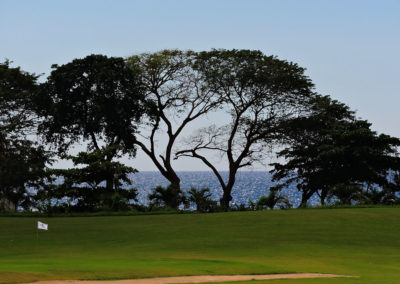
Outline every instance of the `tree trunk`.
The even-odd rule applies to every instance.
[[[107,171],[106,175],[106,188],[108,192],[109,192],[113,191],[114,187],[114,179],[115,179],[114,175],[115,173],[113,169],[111,169]],[[105,158],[106,162],[111,162],[115,155],[116,155],[116,151],[114,150],[112,153],[108,154],[107,154]],[[111,146],[106,146],[109,147]]]
[[[232,199],[231,193],[234,185],[235,183],[235,178],[237,170],[238,169],[230,169],[229,177],[228,182],[224,188],[223,186],[223,196],[220,200],[220,204],[222,208],[226,210],[229,208],[229,204]]]
[[[170,182],[171,186],[173,186],[175,188],[180,189],[180,179],[177,174],[173,171],[168,171],[164,174],[162,173],[165,178]]]
[[[326,190],[322,190],[320,196],[320,200],[321,206],[325,206],[325,202],[327,195],[328,191]]]
[[[302,193],[302,198],[301,202],[299,206],[299,208],[303,208],[307,207],[307,203],[308,201],[311,197],[313,193],[314,192],[304,191]]]
[[[232,199],[231,192],[232,191],[228,191],[225,187],[224,191],[223,196],[220,200],[220,204],[223,209],[226,210],[229,208],[229,204]]]
[[[112,175],[108,175],[106,179],[106,188],[108,192],[111,192],[113,190],[114,186],[114,176]]]
[[[220,204],[223,209],[226,210],[229,208],[229,203],[232,199],[232,195],[231,195],[234,184],[235,186],[236,174],[238,169],[234,166],[231,166],[229,170],[229,175],[228,182],[225,187],[224,185],[221,189],[225,192],[220,200]]]
[[[3,209],[4,211],[5,212],[17,212],[18,208],[18,207],[15,202],[12,201],[6,198],[2,198],[1,200],[0,198],[0,213]]]
[[[144,144],[140,142],[136,142],[141,148],[146,155],[152,160],[154,164],[158,169],[161,174],[169,181],[171,185],[177,188],[180,188],[180,179],[176,173],[173,169],[170,162],[170,156],[171,158],[170,152],[172,148],[173,147],[167,149],[167,159],[162,158],[163,162],[163,166],[160,162],[156,157],[154,150],[154,149],[149,150]]]

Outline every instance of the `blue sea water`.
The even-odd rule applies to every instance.
[[[237,204],[248,204],[249,199],[253,201],[257,201],[261,195],[268,195],[270,187],[276,184],[271,181],[271,174],[267,172],[251,171],[237,173],[236,180],[232,193],[233,202]],[[218,200],[222,195],[222,190],[216,177],[212,172],[202,171],[185,171],[177,173],[181,180],[181,188],[186,191],[193,187],[198,189],[206,187],[210,189],[213,199]],[[142,204],[148,204],[148,200],[147,196],[152,192],[152,189],[159,185],[166,186],[170,183],[158,172],[145,171],[130,175],[133,186],[138,189],[138,201]],[[300,204],[301,198],[301,194],[294,185],[282,190],[282,194],[286,195],[292,204],[296,207]],[[319,201],[318,197],[314,195],[309,202],[310,205],[318,205]],[[222,178],[228,179],[228,172],[221,172]]]

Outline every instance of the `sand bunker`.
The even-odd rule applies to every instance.
[[[240,281],[249,280],[257,280],[280,279],[324,278],[347,277],[354,277],[352,276],[330,274],[307,273],[293,273],[289,274],[278,274],[256,275],[223,275],[213,276],[209,275],[193,276],[164,277],[120,280],[62,280],[44,281],[29,283],[27,284],[158,284],[181,283],[191,283],[214,282]]]

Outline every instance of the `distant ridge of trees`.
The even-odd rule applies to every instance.
[[[301,206],[305,206],[312,195],[317,194],[322,205],[333,199],[342,204],[400,204],[400,162],[399,153],[400,139],[373,131],[368,121],[357,118],[354,111],[344,104],[315,92],[313,83],[304,73],[305,69],[295,64],[252,50],[227,50],[219,49],[202,52],[171,50],[136,55],[126,58],[91,55],[60,66],[52,65],[53,71],[44,83],[37,83],[38,76],[10,66],[9,60],[0,64],[0,211],[34,210],[47,211],[148,210],[161,207],[182,208],[195,204],[198,212],[211,212],[231,209],[232,192],[238,170],[257,163],[264,164],[268,156],[274,155],[280,159],[272,165],[273,178],[279,184],[270,190],[270,196],[264,196],[247,206],[235,205],[236,210],[290,208],[291,204],[279,191],[293,182],[302,194]],[[149,197],[151,204],[149,209],[135,202],[138,189],[131,187],[127,174],[137,171],[118,162],[124,154],[133,159],[138,150],[146,154],[170,184],[167,188],[157,187]],[[200,160],[215,174],[221,186],[222,196],[218,203],[210,198],[208,189],[191,189],[186,196],[182,190],[172,161],[183,157]],[[225,112],[229,118],[227,124],[214,123],[195,131],[192,136],[182,137],[184,132],[196,121],[214,112]],[[62,170],[48,168],[56,158],[71,159],[74,163],[74,168]],[[227,161],[229,174],[226,181],[212,162],[216,155]],[[71,149],[78,145],[86,145],[86,151],[71,156]],[[161,137],[163,142],[162,149],[158,143]],[[178,139],[185,142],[178,144]]]

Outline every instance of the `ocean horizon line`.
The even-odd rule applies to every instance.
[[[213,171],[211,170],[178,170],[174,172],[180,173],[178,172],[208,172],[213,173]],[[269,170],[240,170],[239,173],[248,172],[255,172],[260,173],[265,172],[269,173]],[[155,170],[138,170],[138,173],[149,172],[159,172],[161,171]],[[229,170],[218,170],[218,172],[229,172]]]

